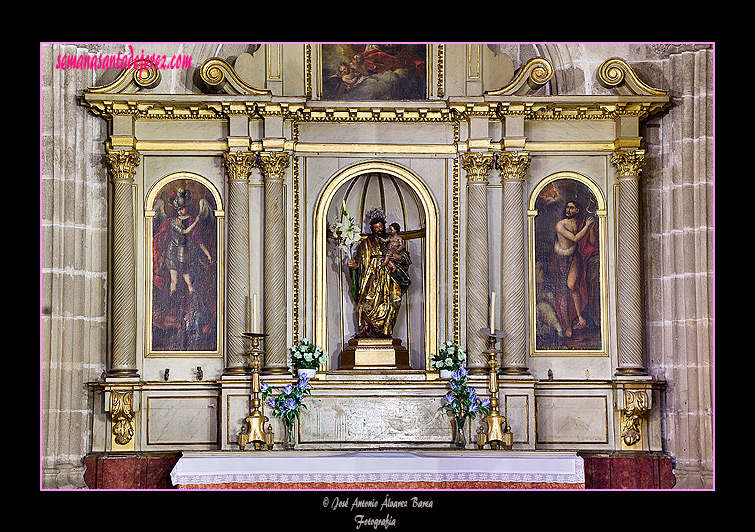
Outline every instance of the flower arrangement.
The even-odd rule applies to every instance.
[[[456,344],[449,340],[440,345],[438,354],[430,354],[430,364],[438,370],[447,370],[452,371],[462,369],[466,364],[467,352],[465,347]]]
[[[338,247],[341,252],[348,252],[350,258],[352,258],[352,245],[361,240],[361,233],[360,228],[355,219],[346,211],[345,200],[342,203],[339,219],[334,221],[330,224],[330,230],[335,235],[339,242]]]
[[[269,397],[271,391],[269,386],[266,382],[261,383],[261,389],[263,402],[273,408],[273,416],[281,418],[287,425],[300,418],[300,409],[308,409],[304,403],[304,397],[310,395],[309,378],[305,375],[300,375],[297,384],[289,384],[275,397]]]
[[[468,371],[464,366],[453,372],[449,384],[451,391],[447,393],[444,397],[445,402],[443,407],[456,418],[464,418],[468,416],[474,418],[478,413],[484,415],[489,414],[490,408],[490,398],[480,399],[477,395],[476,391],[468,386]]]
[[[302,338],[298,344],[290,348],[292,359],[292,363],[296,369],[316,369],[327,360],[328,354],[322,347],[314,345],[306,338]]]

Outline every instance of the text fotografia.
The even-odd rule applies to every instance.
[[[129,45],[129,54],[119,52],[115,54],[84,55],[68,54],[58,54],[55,68],[64,70],[69,69],[87,70],[104,69],[125,69],[129,68],[144,69],[147,62],[159,70],[184,69],[191,68],[192,56],[177,54],[170,57],[154,53],[148,55],[142,49],[140,54],[134,54],[133,47]]]
[[[366,514],[365,510],[373,510],[380,513],[393,510],[433,508],[433,500],[421,500],[417,496],[406,499],[395,500],[386,494],[384,499],[362,498],[357,497],[353,499],[337,497],[332,499],[325,497],[322,502],[323,506],[332,510],[345,510],[354,514],[354,521],[355,529],[368,528],[376,529],[381,528],[385,529],[396,526],[396,518],[389,513],[375,517]]]

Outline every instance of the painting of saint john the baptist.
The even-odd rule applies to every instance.
[[[601,348],[600,246],[595,197],[587,186],[577,180],[565,178],[554,180],[541,191],[536,201],[535,236],[536,334],[536,350],[596,350]]]

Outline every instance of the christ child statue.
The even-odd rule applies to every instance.
[[[378,237],[379,241],[388,244],[385,254],[383,265],[388,267],[392,272],[396,272],[396,266],[393,260],[402,258],[400,254],[404,251],[404,240],[399,236],[400,224],[393,222],[388,229],[388,236],[384,238]]]

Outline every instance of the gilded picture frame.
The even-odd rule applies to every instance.
[[[145,280],[146,290],[145,307],[145,357],[221,357],[223,341],[223,276],[221,267],[224,250],[222,223],[224,216],[221,196],[214,184],[202,175],[184,171],[169,174],[157,181],[148,192],[145,202]]]
[[[587,176],[576,172],[566,171],[551,174],[540,181],[530,195],[528,206],[530,320],[530,352],[532,356],[608,356],[607,301],[607,212],[605,198],[599,186]]]

